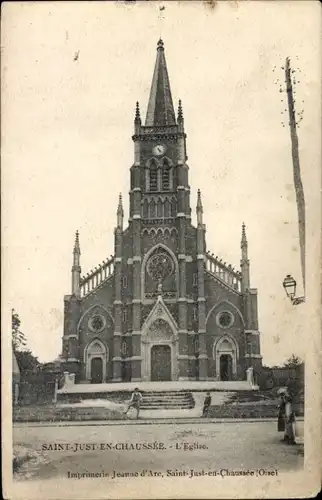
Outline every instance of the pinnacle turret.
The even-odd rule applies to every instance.
[[[242,230],[241,243],[241,247],[247,246],[248,242],[247,243],[246,228],[245,223],[243,223],[242,226]]]
[[[203,210],[201,198],[201,193],[200,189],[198,189],[197,194],[197,210],[201,210],[201,211]]]
[[[178,123],[181,122],[183,122],[183,115],[182,102],[180,98],[178,106],[178,113],[177,117]]]
[[[80,276],[81,272],[80,261],[80,256],[81,252],[80,251],[79,234],[78,229],[75,234],[75,240],[73,252],[73,256],[72,277],[72,293],[79,297],[80,294]]]
[[[137,100],[136,104],[135,119],[135,121],[134,119],[135,124],[141,124],[141,119],[140,112],[139,103]]]
[[[201,193],[200,189],[198,189],[197,196],[197,204],[196,208],[197,216],[197,222],[198,226],[202,226],[203,222],[203,218],[202,216],[203,212],[203,208],[201,198]]]
[[[122,229],[123,227],[124,209],[123,211],[122,196],[120,192],[119,197],[119,201],[117,211],[117,227]]]
[[[80,254],[80,250],[79,235],[79,231],[77,230],[75,234],[75,240],[73,252],[75,254],[76,252],[79,256]]]
[[[119,214],[123,216],[124,214],[122,200],[122,195],[120,192],[119,197],[119,201],[118,205],[117,214]]]
[[[248,258],[248,245],[246,233],[246,227],[244,222],[242,225],[241,248],[241,263],[242,285],[242,290],[244,291],[249,289],[250,285],[250,266]]]

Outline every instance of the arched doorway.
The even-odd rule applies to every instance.
[[[216,361],[216,379],[222,381],[227,381],[232,380],[236,377],[237,371],[238,347],[234,340],[228,336],[224,336],[217,341],[214,345],[214,349],[213,356]]]
[[[142,365],[142,381],[165,381],[178,380],[178,363],[177,359],[178,353],[178,339],[174,330],[174,326],[160,317],[167,317],[167,313],[162,302],[160,303],[161,299],[158,299],[159,303],[152,313],[152,317],[148,324],[145,324],[142,332],[142,356],[143,360]],[[153,319],[154,315],[158,319]]]
[[[229,354],[221,354],[220,357],[220,380],[225,381],[232,380],[232,356]]]
[[[151,348],[151,381],[171,381],[171,349],[170,345],[161,345],[153,345]]]
[[[102,358],[100,357],[93,357],[91,360],[91,383],[102,383],[103,379],[103,365]]]
[[[106,376],[108,356],[108,351],[105,345],[99,339],[95,339],[86,347],[84,355],[86,366],[86,381],[97,384],[102,383],[106,381]]]

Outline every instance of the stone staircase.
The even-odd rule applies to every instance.
[[[141,410],[164,410],[193,409],[195,406],[195,402],[191,392],[187,391],[154,391],[143,393],[143,399],[140,406]]]

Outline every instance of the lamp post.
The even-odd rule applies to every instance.
[[[302,303],[305,302],[305,297],[303,296],[296,297],[296,285],[297,285],[296,281],[292,276],[288,274],[285,278],[283,282],[283,286],[285,290],[287,297],[289,297],[293,305],[297,305]]]

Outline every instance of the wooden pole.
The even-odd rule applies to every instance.
[[[290,59],[287,56],[285,64],[285,76],[288,105],[291,142],[293,169],[293,176],[298,215],[299,235],[300,253],[303,284],[303,290],[305,294],[305,202],[303,186],[301,176],[299,154],[298,146],[297,125],[295,115],[295,109],[291,73]]]

